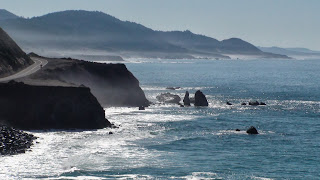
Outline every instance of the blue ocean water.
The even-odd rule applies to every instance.
[[[41,178],[58,179],[320,179],[320,83],[320,61],[315,60],[207,60],[131,60],[125,64],[128,68],[138,79],[149,100],[156,102],[156,96],[165,91],[184,96],[185,91],[189,91],[192,97],[196,90],[200,90],[208,97],[209,107],[198,108],[194,107],[180,107],[176,105],[170,105],[156,104],[149,107],[144,111],[140,111],[135,108],[106,108],[106,117],[119,126],[119,129],[104,129],[95,131],[33,132],[39,138],[31,151],[20,155],[1,157],[0,174],[1,179]],[[240,102],[247,102],[251,100],[264,101],[268,106],[241,106]],[[254,126],[259,130],[260,135],[249,135],[244,132],[249,126]],[[167,86],[182,87],[177,90],[166,90]],[[234,104],[227,107],[226,100]],[[110,130],[115,134],[109,135]],[[241,131],[235,131],[238,127]]]

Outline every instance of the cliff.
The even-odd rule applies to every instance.
[[[149,102],[146,98],[144,93],[140,87],[139,82],[130,71],[129,72],[124,64],[109,64],[88,62],[69,58],[67,59],[44,58],[48,61],[48,64],[36,73],[28,77],[19,80],[31,85],[72,86],[78,87],[79,86],[85,86],[90,88],[93,95],[97,98],[101,105],[105,107],[112,106],[148,106]]]
[[[8,83],[0,83],[0,124],[22,129],[32,130],[43,129],[95,129],[99,128],[110,127],[111,125],[109,121],[105,119],[105,114],[103,109],[94,96],[90,93],[90,89],[85,87],[65,87],[43,86],[32,86],[12,81]]]
[[[6,76],[14,73],[32,64],[33,64],[33,62],[20,48],[8,35],[1,27],[0,29],[0,77]]]

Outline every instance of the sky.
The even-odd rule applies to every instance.
[[[0,0],[0,9],[5,9],[17,15],[27,17],[39,16],[53,12],[67,10],[84,10],[101,11],[116,17],[122,20],[132,21],[153,29],[158,30],[170,31],[175,30],[189,30],[195,33],[212,37],[221,40],[236,37],[247,41],[257,46],[272,47],[270,46],[289,47],[303,47],[315,50],[320,50],[320,0],[156,0],[53,0]]]

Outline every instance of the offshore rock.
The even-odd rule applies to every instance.
[[[254,126],[251,126],[249,129],[248,128],[246,132],[249,134],[259,134],[257,130]]]
[[[266,105],[266,103],[262,102],[260,102],[260,105]]]
[[[24,153],[32,144],[33,146],[33,140],[35,140],[37,138],[31,134],[29,134],[19,130],[17,130],[13,128],[5,126],[0,126],[0,155],[11,155],[20,153]]]
[[[176,95],[169,93],[163,93],[161,94],[156,97],[159,102],[168,103],[172,103],[179,104],[181,100],[181,98],[177,95]]]
[[[231,105],[233,104],[227,101],[226,103],[227,105]]]
[[[190,105],[191,101],[190,103],[189,93],[190,92],[186,91],[183,101],[184,105],[186,106],[190,106],[191,104]]]
[[[249,105],[256,106],[260,105],[261,104],[257,101],[251,101],[250,100]]]
[[[199,90],[197,92],[196,90],[195,97],[195,106],[208,106],[208,102],[204,94]]]
[[[21,83],[16,83],[12,80],[11,83],[0,83],[0,124],[8,125],[8,126],[20,129],[31,130],[58,129],[96,129],[110,127],[111,125],[109,121],[105,119],[105,112],[97,100],[91,93],[89,88],[83,87],[67,87],[45,86],[32,86]]]

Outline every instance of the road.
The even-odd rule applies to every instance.
[[[33,57],[31,58],[35,63],[22,70],[15,74],[2,78],[0,78],[0,82],[9,81],[15,79],[16,79],[27,76],[36,72],[40,69],[41,69],[41,64],[43,68],[48,62],[47,60],[40,58]]]

